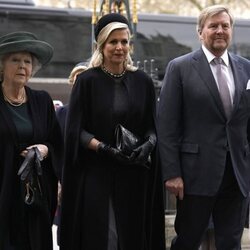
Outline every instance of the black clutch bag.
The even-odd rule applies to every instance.
[[[140,146],[143,142],[141,138],[122,126],[123,125],[119,124],[116,127],[115,132],[116,148],[120,150],[124,155],[130,156],[134,149]]]

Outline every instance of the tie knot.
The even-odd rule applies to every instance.
[[[223,64],[223,59],[220,57],[215,57],[213,60],[216,65],[221,64]]]

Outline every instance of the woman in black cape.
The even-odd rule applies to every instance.
[[[44,91],[32,90],[30,87],[26,86],[29,79],[43,66],[49,62],[53,54],[53,49],[48,43],[38,40],[34,34],[27,32],[14,32],[0,37],[0,76],[1,80],[0,97],[0,138],[1,138],[0,149],[0,250],[53,250],[52,235],[52,226],[57,200],[57,183],[60,178],[60,171],[63,142],[59,125],[56,118],[53,103],[48,93]]]
[[[152,79],[142,71],[134,67],[129,52],[130,33],[127,19],[119,14],[113,13],[103,16],[97,23],[95,30],[95,35],[97,46],[88,66],[88,70],[79,75],[72,90],[68,113],[66,128],[65,155],[65,162],[63,174],[62,196],[61,233],[60,250],[165,250],[164,231],[163,186],[158,166],[155,160],[155,151],[156,139],[154,119],[155,113],[155,94]],[[128,155],[115,147],[115,127],[120,124],[144,141]]]

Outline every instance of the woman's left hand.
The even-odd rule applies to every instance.
[[[151,142],[150,139],[143,144],[137,148],[133,150],[133,153],[131,155],[131,159],[133,159],[134,163],[141,165],[139,164],[142,164],[143,165],[147,163],[150,155],[154,148],[154,146]]]
[[[32,145],[26,148],[26,149],[21,152],[21,156],[25,157],[27,155],[28,149],[30,149],[34,147],[38,147],[37,148],[39,151],[43,159],[45,159],[48,155],[48,147],[46,145],[42,144],[36,144]]]

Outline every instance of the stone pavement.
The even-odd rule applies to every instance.
[[[165,218],[165,227],[166,245],[166,249],[169,250],[170,248],[171,241],[175,234],[174,227],[174,222],[175,216],[173,215],[166,215]],[[245,229],[244,232],[242,239],[242,250],[250,250],[250,231],[249,229]],[[56,242],[56,234],[57,226],[53,225],[53,229],[52,227],[53,233],[53,242],[54,242],[53,246],[53,250],[59,250],[59,248]],[[215,248],[211,247],[211,245],[210,243],[210,247],[201,247],[200,250],[215,250]],[[209,245],[208,243],[207,245]]]
[[[174,225],[174,223],[175,215],[166,215],[165,218],[165,227],[166,245],[166,249],[169,250],[170,248],[172,238],[175,236]],[[250,250],[250,231],[249,229],[245,229],[242,238],[242,250]],[[217,250],[213,247],[211,247],[211,244],[204,244],[206,245],[210,245],[210,247],[208,246],[209,247],[204,246],[199,249],[202,250]]]

